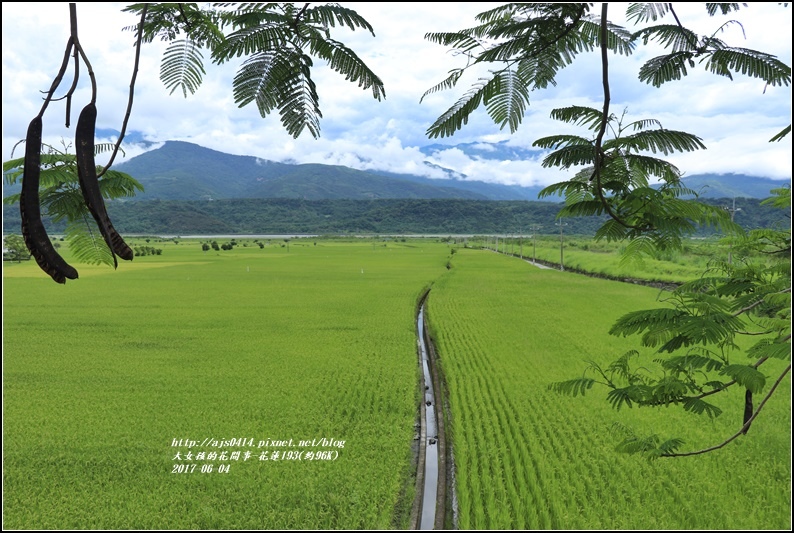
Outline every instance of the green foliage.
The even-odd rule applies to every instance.
[[[664,129],[655,118],[628,123],[609,113],[609,94],[607,52],[630,54],[638,43],[658,42],[670,53],[650,60],[640,69],[639,78],[656,86],[682,77],[697,57],[709,71],[731,78],[733,72],[762,79],[769,85],[790,85],[790,68],[774,57],[757,51],[729,47],[713,35],[701,37],[677,23],[653,25],[631,33],[608,22],[606,5],[600,20],[588,16],[590,4],[510,4],[478,15],[479,26],[457,32],[428,34],[425,38],[453,48],[470,58],[468,68],[481,63],[502,65],[490,78],[481,78],[472,89],[434,123],[428,131],[430,137],[451,135],[466,123],[470,114],[482,104],[500,127],[509,123],[514,132],[528,103],[528,91],[548,86],[557,70],[569,64],[577,53],[601,48],[603,55],[604,110],[575,106],[553,110],[551,118],[586,128],[593,136],[555,135],[536,140],[534,146],[551,150],[542,163],[547,167],[582,167],[572,179],[545,188],[540,197],[558,194],[566,196],[566,205],[559,216],[609,216],[597,237],[612,240],[650,238],[655,249],[680,247],[683,237],[693,233],[699,225],[717,225],[725,231],[737,231],[724,212],[680,198],[695,193],[681,184],[681,172],[673,165],[654,156],[658,153],[662,155],[706,149],[700,138],[688,133]],[[672,5],[629,4],[626,17],[635,23],[654,22],[673,11]],[[465,69],[455,69],[448,78],[424,94],[454,87]],[[550,66],[550,71],[520,69],[525,62],[538,60]],[[739,6],[711,7],[709,13],[729,12]],[[629,252],[640,251],[648,247],[628,247]],[[655,181],[661,182],[661,187],[649,187]],[[608,130],[612,138],[604,139]]]
[[[134,254],[136,257],[152,255],[162,255],[162,249],[149,246],[134,246]]]
[[[467,122],[469,117],[481,104],[485,105],[489,115],[502,128],[509,125],[511,133],[516,131],[529,104],[529,91],[557,84],[554,78],[558,71],[571,64],[578,55],[599,46],[598,20],[589,14],[590,4],[548,4],[508,4],[480,14],[476,17],[480,25],[456,32],[427,33],[425,39],[450,47],[470,58],[466,69],[482,64],[504,64],[501,68],[491,71],[489,78],[481,78],[451,107],[434,122],[426,132],[430,138],[451,136]],[[630,33],[610,23],[607,30],[607,47],[614,52],[628,55],[633,48]],[[453,69],[447,78],[426,92],[423,96],[454,87],[461,78],[465,69]]]
[[[705,148],[700,139],[692,134],[665,129],[657,120],[647,119],[624,124],[625,115],[619,118],[611,114],[604,125],[601,111],[580,106],[552,110],[552,118],[583,127],[591,131],[611,131],[615,137],[604,141],[598,149],[599,136],[589,138],[572,135],[558,135],[537,139],[535,146],[554,150],[543,159],[543,166],[558,166],[565,170],[575,166],[585,166],[572,179],[551,185],[540,192],[541,198],[556,194],[565,195],[566,205],[557,216],[610,216],[596,233],[596,238],[611,241],[631,239],[625,251],[628,258],[659,249],[679,248],[684,237],[693,234],[701,225],[714,225],[735,230],[726,213],[715,206],[682,199],[682,196],[698,194],[682,184],[680,169],[665,161],[640,152],[668,154],[680,151],[687,152]],[[661,180],[661,187],[651,187],[652,179]]]
[[[65,237],[71,251],[77,262],[92,264],[102,264],[113,265],[113,258],[110,250],[96,230],[91,228],[88,217],[83,217],[83,219],[67,222]]]
[[[523,229],[524,256],[531,245],[529,224],[542,224],[540,234],[554,234],[554,220],[562,205],[548,202],[420,199],[339,200],[304,200],[288,198],[266,198],[204,201],[150,200],[109,202],[108,209],[116,226],[122,233],[153,234],[269,234],[293,233],[316,234],[377,233],[446,234],[517,234]],[[788,220],[769,206],[759,206],[760,200],[741,200],[742,210],[736,221],[748,230],[764,227],[770,229],[788,224]],[[587,236],[586,245],[593,247],[591,238],[604,223],[603,217],[568,218],[565,234]],[[680,252],[657,252],[650,247],[644,261],[652,265],[661,260],[675,262]],[[582,258],[580,270],[598,271],[605,254],[591,254]],[[704,266],[707,258],[717,253],[703,242],[692,248],[691,240],[686,242]],[[7,228],[19,223],[19,209],[5,205],[3,214]],[[45,224],[51,234],[64,233],[65,223],[53,223],[45,218]],[[622,243],[601,241],[597,247],[617,252]],[[699,227],[695,235],[701,238],[713,236],[713,228]],[[645,263],[625,260],[622,267],[628,272]],[[620,266],[620,259],[609,254],[610,271]],[[559,234],[556,240],[556,257],[559,258]],[[543,244],[552,248],[543,252],[553,254],[555,245]],[[521,228],[517,227],[516,216],[521,222]],[[634,240],[624,244],[631,247]],[[734,246],[734,255],[740,254]],[[543,260],[553,259],[544,255]]]
[[[66,239],[73,254],[78,261],[90,264],[100,264],[115,265],[113,255],[99,232],[85,202],[78,180],[75,156],[59,150],[51,146],[47,146],[48,152],[41,155],[40,201],[43,215],[48,216],[54,222],[64,221]],[[99,180],[99,188],[104,199],[128,198],[134,196],[137,191],[143,191],[143,186],[129,175],[118,171],[109,170]],[[4,178],[7,185],[14,185],[23,179],[24,158],[15,158],[3,163]],[[20,195],[16,193],[3,197],[3,204],[8,205],[18,204]],[[95,147],[96,154],[112,150],[114,145],[100,144]]]
[[[491,78],[482,78],[427,130],[430,138],[450,136],[466,124],[470,115],[484,102],[492,119],[503,128],[507,123],[515,131],[529,102],[527,91],[556,85],[554,78],[559,70],[569,65],[578,54],[601,47],[600,20],[589,13],[592,4],[570,3],[566,4],[508,4],[477,15],[478,26],[454,32],[428,33],[426,39],[453,49],[469,59],[467,67],[453,69],[447,78],[427,91],[423,96],[455,87],[466,70],[480,64],[501,65],[498,69],[491,69]],[[791,69],[774,56],[753,50],[728,46],[713,34],[700,36],[680,24],[656,24],[632,32],[604,20],[604,31],[607,36],[606,49],[615,53],[629,56],[641,40],[644,46],[653,41],[670,50],[668,54],[649,59],[639,70],[639,79],[657,87],[667,82],[680,79],[687,74],[687,67],[694,68],[696,59],[710,72],[731,78],[735,73],[761,79],[771,86],[788,86],[791,81]],[[657,21],[672,11],[672,4],[648,4],[632,3],[626,8],[627,19],[635,24]],[[719,11],[723,14],[739,9],[739,4],[707,4],[709,14],[713,16]],[[506,75],[519,83],[500,83],[496,81]],[[715,34],[724,29],[728,24],[722,24]]]
[[[617,336],[641,335],[641,344],[671,355],[657,360],[661,371],[653,377],[645,368],[628,371],[625,356],[609,367],[625,369],[621,375],[628,384],[639,381],[649,387],[640,389],[623,386],[596,366],[589,367],[604,378],[600,383],[610,389],[606,399],[614,406],[681,404],[685,411],[715,417],[720,415],[721,409],[702,399],[737,385],[754,394],[766,393],[768,377],[759,369],[767,360],[780,359],[791,362],[791,266],[790,229],[750,231],[737,246],[738,262],[714,261],[705,276],[679,286],[663,300],[670,306],[626,313],[613,324],[610,333]],[[678,452],[661,448],[655,436],[627,439],[618,449],[629,452],[651,452],[652,457],[671,456]],[[790,188],[779,189],[767,203],[790,210]],[[565,382],[551,386],[552,390],[573,396],[578,391]],[[733,360],[742,353],[755,362],[742,364]],[[754,250],[755,255],[742,255]]]
[[[782,354],[781,343],[790,346],[790,230],[766,230],[746,237],[724,209],[682,198],[697,193],[683,186],[680,169],[656,156],[706,149],[700,137],[689,133],[665,129],[655,118],[626,123],[609,111],[610,100],[608,52],[631,53],[638,42],[660,44],[667,53],[650,59],[639,69],[639,79],[656,87],[683,77],[699,63],[712,73],[732,79],[736,73],[763,80],[769,86],[789,86],[792,70],[773,55],[731,46],[715,36],[735,21],[722,24],[713,34],[701,36],[683,26],[671,4],[630,4],[627,8],[628,21],[653,24],[631,33],[608,23],[608,4],[603,4],[600,20],[588,19],[589,4],[510,4],[478,15],[479,26],[453,33],[429,34],[425,38],[453,47],[470,59],[467,68],[481,63],[498,63],[490,79],[482,79],[427,130],[430,137],[453,135],[482,103],[499,126],[509,123],[514,132],[528,102],[527,92],[553,83],[554,71],[568,64],[577,53],[601,48],[603,110],[578,106],[555,109],[551,118],[586,129],[587,135],[552,135],[537,140],[533,146],[550,150],[542,165],[576,170],[574,177],[543,189],[541,197],[559,194],[566,198],[558,217],[609,217],[596,232],[596,239],[630,242],[624,249],[630,258],[683,247],[683,239],[704,225],[715,226],[752,246],[768,247],[771,261],[756,263],[714,263],[701,279],[682,285],[664,300],[672,307],[627,313],[614,324],[610,332],[615,335],[642,335],[642,344],[679,357],[658,375],[643,368],[634,371],[629,364],[631,351],[603,370],[593,362],[588,369],[595,372],[609,390],[607,400],[616,410],[624,406],[682,404],[686,411],[716,417],[721,411],[701,398],[724,390],[734,383],[748,390],[742,432],[746,432],[753,413],[752,393],[762,392],[767,379],[757,368],[768,359]],[[623,451],[648,453],[653,456],[674,456],[681,443],[678,438],[662,442],[655,436],[624,441]],[[743,351],[739,336],[762,337],[748,352],[760,358],[752,366],[729,362],[733,353]],[[583,378],[555,383],[551,388],[565,394],[580,395],[593,384]],[[459,68],[425,94],[454,87],[464,72]],[[737,10],[739,4],[708,4],[709,15]],[[547,70],[521,69],[522,62],[542,59],[551,67]],[[681,350],[685,357],[712,352],[723,363],[680,358]],[[774,205],[790,209],[790,192],[778,192]],[[733,381],[724,385],[712,375],[718,370]],[[655,23],[669,14],[674,16],[675,24]],[[701,364],[696,373],[681,362]],[[515,68],[525,77],[511,75]],[[503,75],[511,83],[499,83]]]
[[[371,90],[372,96],[379,101],[386,96],[383,83],[351,49],[331,37],[331,28],[362,29],[375,36],[371,25],[354,11],[336,4],[321,5],[281,3],[226,3],[200,8],[195,4],[156,4],[147,11],[144,27],[144,42],[150,42],[157,37],[170,42],[161,63],[161,81],[173,92],[180,88],[184,96],[195,93],[201,84],[205,73],[201,49],[208,49],[215,64],[222,64],[235,58],[246,57],[233,80],[234,101],[241,107],[254,103],[263,119],[275,110],[279,112],[283,126],[295,139],[306,129],[315,138],[319,138],[321,113],[318,93],[311,75],[313,57],[323,60],[333,70],[365,90]],[[140,14],[145,4],[133,4],[124,10]]]
[[[203,57],[195,42],[191,40],[178,40],[171,43],[163,55],[160,79],[166,87],[171,89],[170,95],[178,88],[182,88],[183,96],[187,97],[188,90],[192,95],[196,92],[202,81],[205,72],[202,61]]]
[[[669,439],[665,441],[661,441],[660,437],[655,434],[644,437],[639,437],[633,433],[630,429],[616,422],[611,429],[614,434],[622,436],[622,440],[616,447],[617,451],[630,454],[641,454],[650,459],[655,459],[673,453],[686,443],[682,439]]]
[[[21,235],[10,234],[3,237],[3,260],[13,260],[20,262],[23,260],[29,260],[31,256],[27,249],[24,240]]]

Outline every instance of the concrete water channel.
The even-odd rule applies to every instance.
[[[419,456],[417,478],[417,499],[415,505],[416,520],[414,522],[416,529],[444,529],[444,515],[446,503],[447,458],[443,419],[443,394],[441,388],[441,381],[435,366],[435,352],[429,338],[425,325],[425,317],[427,293],[420,303],[417,319],[417,330],[420,356],[422,368],[422,387],[424,391],[423,404],[420,409]]]

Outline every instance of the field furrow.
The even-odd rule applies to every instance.
[[[456,464],[466,465],[466,475],[458,477],[458,491],[466,494],[467,512],[461,514],[460,527],[516,529],[642,529],[735,528],[737,523],[759,527],[787,527],[790,523],[790,487],[778,484],[778,513],[765,503],[763,516],[735,513],[736,505],[755,506],[755,499],[730,480],[750,462],[764,461],[765,467],[777,470],[780,464],[764,449],[786,450],[790,421],[718,454],[694,460],[662,460],[651,463],[642,458],[617,454],[609,428],[616,420],[648,431],[688,433],[693,447],[726,433],[736,425],[723,418],[712,423],[671,408],[662,412],[612,410],[597,391],[582,399],[559,396],[547,390],[548,383],[580,376],[586,360],[606,363],[634,346],[637,340],[613,338],[605,334],[614,320],[629,311],[655,306],[656,290],[533,267],[517,259],[480,251],[460,250],[448,275],[435,284],[428,303],[430,325],[450,393],[452,445],[464,440],[467,445],[455,449]],[[487,478],[474,480],[469,465],[483,465],[478,472]],[[694,497],[706,486],[711,487],[708,499]],[[785,398],[778,398],[776,408],[786,412]],[[736,398],[725,398],[726,409]]]

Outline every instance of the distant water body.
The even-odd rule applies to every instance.
[[[173,239],[177,238],[186,239],[216,239],[220,238],[229,239],[238,238],[243,239],[278,239],[317,238],[323,236],[319,234],[234,234],[188,235],[126,234],[124,236],[133,237],[156,237],[166,239]],[[475,234],[410,234],[374,233],[372,234],[328,234],[337,237],[367,238],[378,237],[395,237],[418,238],[444,238],[448,237],[469,238],[475,237]],[[499,234],[498,237],[520,237],[521,235],[515,235]]]
[[[212,235],[157,235],[155,237],[171,239],[175,238],[190,239],[213,239],[222,238],[231,239],[235,238],[248,239],[254,238],[263,239],[306,238],[315,238],[320,235],[300,234],[285,234],[281,235],[271,234],[214,234]],[[128,235],[131,237],[147,237],[153,235]]]

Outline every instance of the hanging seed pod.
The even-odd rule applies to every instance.
[[[101,233],[113,256],[114,264],[117,268],[116,254],[126,260],[132,260],[134,255],[132,250],[114,228],[109,218],[99,186],[95,161],[94,147],[95,127],[97,115],[97,110],[94,104],[90,103],[82,111],[79,117],[76,129],[76,157],[79,181],[83,196],[87,206],[98,226]]]
[[[42,132],[42,116],[37,116],[30,123],[27,134],[26,141],[22,188],[20,198],[21,229],[24,241],[28,249],[44,272],[51,276],[54,281],[63,284],[69,279],[78,279],[78,272],[64,261],[52,245],[42,221],[40,207],[39,192]]]

